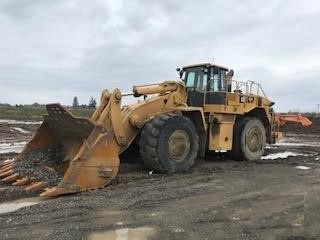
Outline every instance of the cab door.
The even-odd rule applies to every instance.
[[[185,69],[185,81],[187,89],[188,96],[187,100],[187,104],[190,106],[201,107],[204,105],[204,101],[205,91],[208,79],[208,75],[209,73],[208,68],[204,67],[193,67],[195,68],[191,68]]]

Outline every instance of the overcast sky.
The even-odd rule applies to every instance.
[[[246,0],[201,0],[195,1],[163,0],[159,1],[145,0],[89,0],[0,0],[0,102],[14,104],[47,103],[58,102],[71,106],[74,95],[78,97],[80,104],[88,104],[91,96],[99,100],[101,91],[105,88],[110,89],[119,88],[125,92],[130,91],[133,85],[177,79],[176,67],[201,62],[213,62],[234,69],[236,80],[253,80],[261,84],[269,98],[276,102],[275,109],[279,111],[297,110],[304,111],[315,111],[320,101],[320,1],[310,0],[299,1],[293,0],[266,1]]]

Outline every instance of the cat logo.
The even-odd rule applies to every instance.
[[[251,96],[247,97],[247,101],[246,102],[246,97],[244,96],[240,96],[240,103],[245,103],[245,102],[249,103],[253,103],[254,101],[254,97]]]
[[[247,102],[250,103],[254,102],[254,97],[250,96],[249,95]]]

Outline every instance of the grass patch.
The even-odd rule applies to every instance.
[[[41,120],[43,119],[43,115],[48,114],[46,110],[45,105],[17,105],[15,106],[3,104],[1,105],[0,106],[0,118],[3,119],[24,120]],[[72,112],[75,116],[82,117],[90,117],[94,111],[95,110],[94,108],[82,107],[72,108],[74,107],[64,107],[68,110]]]

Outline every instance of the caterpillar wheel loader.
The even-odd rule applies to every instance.
[[[256,160],[262,156],[266,143],[274,143],[277,136],[274,130],[275,115],[272,107],[273,103],[267,98],[260,85],[251,81],[241,82],[233,79],[233,71],[221,66],[206,63],[187,66],[179,69],[180,81],[167,81],[157,84],[134,86],[131,94],[122,94],[118,88],[111,92],[105,89],[102,93],[100,104],[93,114],[90,119],[76,117],[59,104],[50,104],[46,106],[48,113],[32,138],[25,146],[18,156],[3,163],[0,172],[1,180],[16,186],[25,186],[27,190],[41,191],[41,196],[54,196],[84,191],[103,187],[109,184],[118,174],[120,162],[119,157],[128,147],[137,142],[142,160],[147,167],[157,172],[164,173],[172,173],[186,171],[191,167],[198,156],[204,156],[206,151],[225,151],[233,158],[239,160]],[[121,99],[127,95],[144,98],[129,106],[121,106]]]

